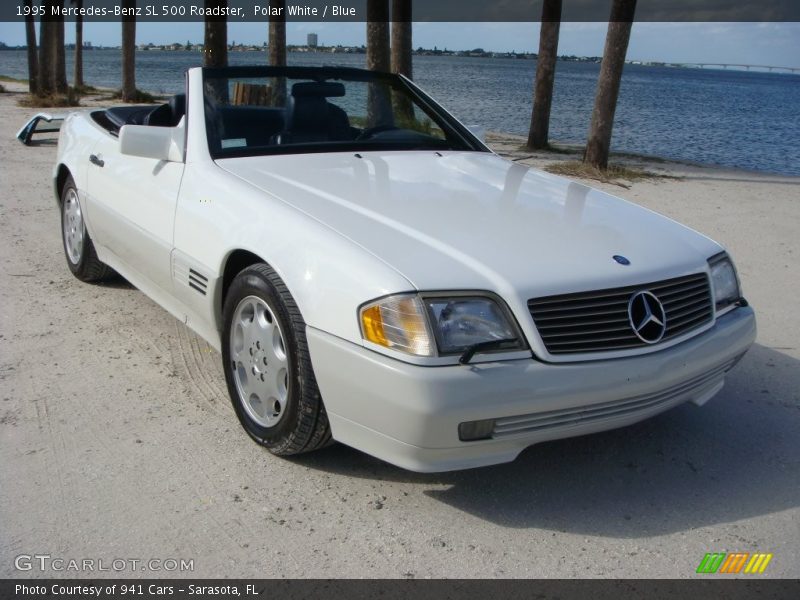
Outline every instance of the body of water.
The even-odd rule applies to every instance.
[[[800,76],[775,73],[667,68],[629,65],[625,68],[615,122],[612,151],[639,153],[680,160],[800,176]],[[423,56],[414,58],[415,81],[467,125],[480,125],[491,131],[528,135],[536,61]],[[551,125],[551,138],[561,142],[585,144],[600,65],[584,63],[558,62]],[[200,53],[148,51],[137,53],[137,87],[160,93],[174,93],[183,90],[183,71],[202,62]],[[86,80],[98,87],[120,88],[120,51],[97,50],[84,53]],[[293,53],[289,57],[290,65],[334,65],[364,67],[365,55]],[[0,74],[27,79],[25,51],[0,51]],[[230,53],[232,65],[266,64],[266,52]],[[68,56],[68,71],[71,75],[71,52]]]

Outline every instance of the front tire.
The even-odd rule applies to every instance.
[[[289,456],[318,449],[331,443],[329,423],[315,378],[307,346],[304,321],[294,300],[283,282],[268,265],[258,264],[243,270],[231,284],[224,304],[223,363],[229,394],[237,416],[250,437],[276,455]]]
[[[70,175],[65,183],[61,196],[61,207],[62,239],[68,267],[76,278],[84,282],[99,282],[108,277],[114,271],[98,259],[93,243],[86,228],[82,210],[74,181]]]

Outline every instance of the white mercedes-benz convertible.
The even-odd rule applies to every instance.
[[[605,193],[500,158],[415,85],[404,77],[345,68],[236,67],[188,71],[186,91],[160,106],[114,108],[71,114],[63,125],[54,177],[68,267],[82,281],[99,281],[115,270],[221,351],[231,402],[247,434],[279,456],[314,450],[337,440],[401,467],[417,471],[446,471],[510,461],[532,443],[629,425],[688,401],[701,406],[721,389],[726,375],[756,338],[755,316],[742,296],[734,264],[719,244],[673,221]]]

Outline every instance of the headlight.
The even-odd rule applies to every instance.
[[[480,297],[450,298],[431,297],[422,299],[429,313],[437,340],[438,349],[441,354],[449,354],[460,353],[477,344],[514,340],[518,341],[519,337],[515,327],[511,325],[508,318],[493,299]]]
[[[741,296],[737,275],[733,264],[727,254],[721,254],[709,260],[714,298],[717,312],[721,311],[740,300]]]
[[[361,328],[364,339],[384,347],[422,357],[462,354],[474,349],[497,350],[517,350],[525,347],[522,337],[513,319],[505,308],[496,300],[487,296],[422,294],[391,296],[366,305],[360,311]]]

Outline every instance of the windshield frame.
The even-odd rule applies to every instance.
[[[386,142],[366,140],[360,143],[356,141],[303,143],[215,150],[211,137],[212,129],[209,124],[209,111],[205,98],[206,82],[215,79],[243,79],[284,77],[288,79],[304,79],[320,81],[382,82],[401,89],[409,95],[422,111],[444,131],[446,136],[462,145],[455,151],[492,152],[485,144],[438,103],[407,78],[401,75],[348,67],[240,66],[226,67],[205,67],[201,69],[205,111],[206,141],[211,159],[216,160],[232,158],[302,154],[335,153],[352,153],[378,151],[453,151],[443,144],[441,148],[436,148],[433,142],[427,147],[415,147],[414,143]]]

